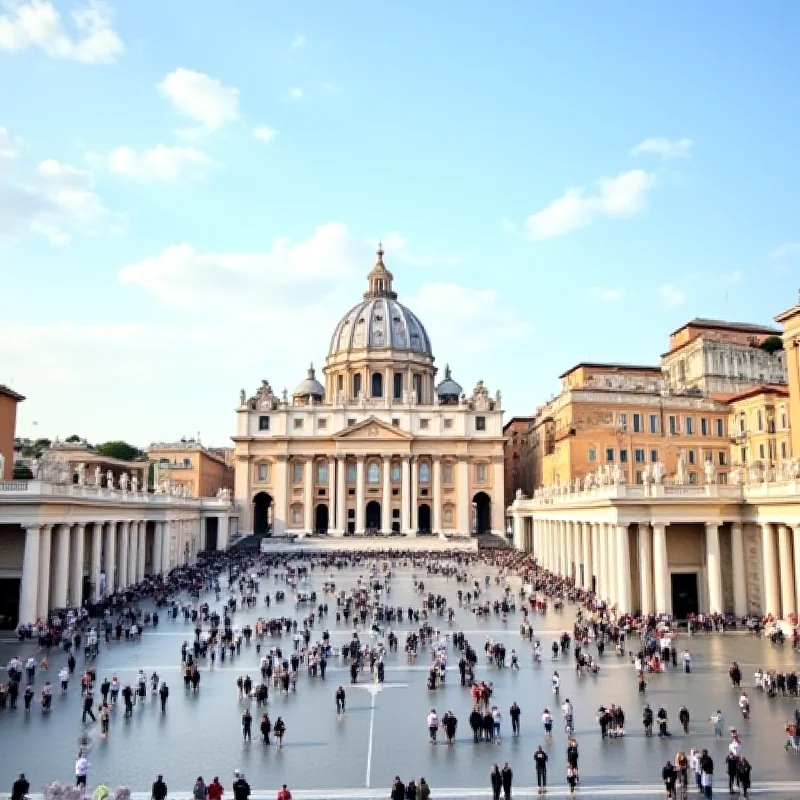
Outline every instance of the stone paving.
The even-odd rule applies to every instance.
[[[97,679],[114,674],[132,683],[139,668],[159,674],[172,688],[167,712],[163,717],[150,697],[128,721],[115,711],[108,739],[101,739],[96,725],[85,726],[92,740],[90,783],[127,784],[135,791],[148,792],[156,773],[163,772],[172,796],[188,796],[195,778],[219,776],[228,789],[234,768],[244,770],[253,789],[272,793],[283,782],[312,796],[387,796],[393,776],[426,777],[433,790],[449,786],[452,796],[477,796],[488,791],[488,776],[492,763],[508,761],[515,772],[516,797],[534,782],[531,753],[542,742],[549,754],[550,797],[565,789],[565,738],[550,687],[551,670],[558,668],[562,678],[561,697],[573,700],[580,759],[582,796],[664,793],[658,788],[662,764],[681,750],[706,747],[716,762],[716,791],[727,790],[724,760],[728,739],[715,739],[707,717],[721,707],[728,725],[739,728],[747,757],[753,765],[754,787],[800,780],[800,757],[784,753],[784,723],[800,702],[790,698],[769,699],[751,688],[752,720],[743,723],[726,672],[732,660],[739,661],[749,685],[756,667],[794,669],[798,660],[788,647],[780,648],[746,635],[682,637],[678,647],[688,647],[694,658],[691,676],[681,669],[650,677],[645,698],[638,695],[634,671],[626,660],[605,652],[599,676],[575,677],[572,658],[550,659],[549,646],[562,630],[571,629],[574,608],[533,617],[535,632],[542,642],[544,661],[536,666],[518,633],[519,613],[510,615],[506,630],[497,615],[485,620],[459,609],[452,630],[463,630],[480,655],[477,678],[494,681],[494,700],[504,715],[501,745],[473,744],[467,718],[472,705],[467,691],[460,687],[454,653],[446,686],[432,693],[425,688],[428,654],[409,667],[401,648],[407,624],[398,626],[401,652],[387,656],[386,689],[374,695],[366,688],[350,688],[347,667],[331,660],[326,681],[309,679],[302,668],[297,692],[284,697],[271,690],[269,710],[272,721],[282,715],[288,730],[283,751],[259,743],[254,703],[254,742],[242,744],[240,717],[244,703],[237,699],[235,679],[247,673],[257,681],[259,659],[253,643],[232,663],[203,665],[199,694],[185,694],[179,672],[181,643],[193,640],[193,625],[164,617],[156,630],[147,630],[141,642],[102,644]],[[71,781],[77,739],[82,730],[79,679],[82,656],[66,697],[55,693],[52,714],[43,716],[37,702],[28,718],[21,710],[0,712],[0,787],[9,787],[18,772],[26,772],[36,793],[50,780]],[[430,746],[424,718],[432,706],[441,714],[451,709],[460,720],[456,747]],[[598,705],[622,704],[627,716],[627,735],[621,740],[601,740],[595,717]],[[481,649],[489,636],[520,652],[521,671],[488,669]],[[672,739],[645,738],[640,721],[643,702],[669,710]],[[261,599],[255,609],[235,614],[234,625],[253,624],[259,616],[303,616],[291,601],[266,608]],[[418,605],[410,567],[396,570],[390,601],[393,605]],[[457,607],[456,582],[424,576],[426,589],[443,594]],[[19,645],[8,635],[0,641],[0,659],[37,652],[36,644]],[[557,719],[552,743],[545,743],[539,715],[547,705]],[[514,700],[522,707],[522,734],[512,739],[507,711]],[[327,623],[335,646],[350,637],[351,629],[336,625],[331,601]],[[343,719],[336,718],[333,694],[339,682],[347,689],[348,710]],[[692,715],[689,737],[678,732],[677,709],[685,701]],[[348,569],[335,575],[337,589],[352,587],[363,570]],[[64,654],[53,655],[49,678],[55,685]],[[317,571],[310,581],[319,594],[325,577]],[[260,596],[275,592],[276,583],[262,581]],[[786,796],[800,796],[800,785],[791,783]],[[501,595],[493,584],[490,597]],[[37,691],[45,678],[37,674]]]

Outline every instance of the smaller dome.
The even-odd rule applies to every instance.
[[[307,378],[298,385],[293,393],[295,397],[307,397],[311,396],[320,400],[324,397],[324,388],[320,382],[315,379],[315,371],[312,363],[308,369]]]
[[[449,364],[445,366],[445,378],[436,386],[439,397],[459,397],[463,393],[463,389],[456,381],[452,379]]]

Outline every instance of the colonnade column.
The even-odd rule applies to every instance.
[[[119,526],[119,549],[118,572],[118,580],[115,588],[125,588],[128,584],[129,530],[129,522],[123,520]]]
[[[116,580],[117,524],[115,521],[106,522],[104,556],[104,566],[106,589],[107,594],[113,593],[117,585]]]
[[[762,553],[763,563],[765,608],[763,610],[765,614],[773,614],[777,619],[781,617],[780,600],[780,595],[777,574],[777,564],[775,548],[775,535],[774,526],[770,523],[763,523],[761,527],[762,531]]]
[[[458,494],[458,525],[461,532],[468,537],[472,535],[471,522],[471,509],[469,493],[469,465],[465,456],[459,457],[457,472]]]
[[[42,526],[38,525],[26,527],[22,575],[20,585],[19,624],[35,623],[37,619],[38,589],[38,584],[40,572],[41,536]]]
[[[167,572],[172,568],[171,557],[172,541],[175,530],[175,520],[170,520],[164,523],[164,531],[162,544],[163,548],[162,557],[162,572]]]
[[[573,574],[576,586],[580,586],[580,565],[582,561],[582,552],[581,543],[582,527],[580,522],[571,522],[573,564]]]
[[[442,533],[442,466],[440,457],[434,457],[433,464],[433,498],[432,502],[433,508],[433,532],[436,536]]]
[[[582,588],[587,589],[591,587],[592,566],[591,541],[591,526],[588,522],[579,523],[582,529],[583,561],[583,573]]]
[[[139,524],[138,566],[139,580],[143,580],[146,573],[146,540],[147,520],[142,520]],[[198,526],[202,526],[203,522],[201,518],[198,518]],[[204,543],[201,549],[205,549]]]
[[[419,484],[419,465],[418,458],[414,457],[411,463],[411,500],[410,513],[411,511],[410,523],[412,535],[416,536],[419,528],[418,521],[418,508]]]
[[[68,575],[70,548],[70,525],[61,524],[57,526],[55,540],[54,564],[55,572],[53,579],[53,593],[51,604],[52,608],[65,608],[68,604]]]
[[[346,471],[346,461],[345,457],[340,457],[336,459],[337,465],[337,478],[336,489],[337,495],[336,510],[336,523],[335,525],[337,534],[343,536],[347,528],[346,491],[346,484],[347,480]]]
[[[608,552],[606,531],[606,527],[605,523],[598,523],[598,542],[600,558],[599,571],[599,577],[600,589],[598,592],[599,597],[610,603],[609,594],[610,594],[608,560]]]
[[[163,552],[164,522],[160,521],[155,521],[154,526],[153,555],[153,573],[156,575],[160,574],[163,570],[162,562]],[[218,543],[220,542],[220,538],[221,531],[218,530]]]
[[[37,602],[37,616],[45,620],[49,619],[50,601],[51,554],[52,544],[52,525],[44,524],[41,529],[39,563],[38,593]]]
[[[654,612],[653,589],[652,553],[653,551],[649,523],[639,523],[638,528],[639,578],[640,590],[640,608],[643,616]]]
[[[92,527],[91,559],[90,574],[90,581],[93,586],[93,600],[97,602],[100,598],[100,590],[102,563],[102,541],[103,523],[99,522],[93,522]]]
[[[671,605],[668,598],[668,588],[669,576],[666,539],[666,526],[662,523],[653,523],[653,566],[655,609],[657,613],[671,613]]]
[[[381,520],[381,528],[384,535],[391,533],[391,461],[389,455],[384,455],[382,461],[382,478],[383,482],[382,487]]]
[[[788,526],[781,524],[778,530],[780,581],[782,608],[782,616],[785,620],[792,614],[796,614],[797,610],[794,584],[791,533]]]
[[[625,614],[633,612],[631,596],[632,594],[630,568],[630,554],[628,525],[616,525],[616,532],[617,595],[617,604],[619,612]]]
[[[287,478],[288,464],[286,455],[279,455],[274,464],[274,504],[272,510],[272,536],[282,536],[286,530],[288,519],[289,508],[287,486]],[[172,528],[171,522],[166,531],[171,538]],[[166,571],[167,559],[163,559],[162,563]]]
[[[599,598],[601,595],[601,582],[602,578],[601,563],[602,559],[599,538],[599,525],[596,523],[588,523],[590,527],[591,531],[592,565],[592,572],[590,576],[590,586],[594,577],[595,593]]]
[[[800,600],[800,526],[794,526],[792,529],[793,542],[794,560],[795,595],[798,600]]]
[[[75,606],[81,606],[83,599],[83,585],[85,550],[85,537],[86,523],[77,523],[71,537],[69,567],[69,590],[68,594],[69,604]]]
[[[616,524],[605,523],[605,541],[607,552],[607,559],[608,577],[606,594],[610,605],[618,605],[619,598],[618,593],[618,575],[616,549]]]
[[[566,521],[563,527],[563,533],[565,541],[565,570],[564,574],[566,578],[573,578],[573,564],[575,557],[573,527],[574,523],[570,521]]]
[[[308,457],[304,463],[304,530],[310,533],[315,531],[314,510],[314,462],[313,457]]]
[[[401,529],[404,534],[412,535],[410,520],[410,458],[407,456],[403,456],[401,464],[401,496],[402,500],[401,511]]]
[[[339,506],[337,476],[340,482],[343,482],[344,478],[336,469],[337,461],[336,457],[330,456],[328,462],[328,486],[329,508],[329,534],[334,534],[340,529],[338,523],[338,510]]]
[[[743,535],[742,524],[738,522],[733,522],[731,528],[732,570],[734,605],[735,616],[741,617],[747,615],[747,599]],[[795,560],[800,554],[796,545],[795,550]],[[794,541],[797,545],[797,537]]]
[[[719,523],[715,521],[708,521],[705,526],[707,575],[709,596],[709,613],[722,613],[724,609],[719,537]]]
[[[542,535],[544,559],[544,566],[548,571],[552,571],[553,567],[552,531],[552,520],[547,519],[543,521],[543,528]]]
[[[356,492],[356,520],[355,529],[357,534],[363,534],[365,527],[365,501],[364,478],[364,456],[357,456],[357,463]]]

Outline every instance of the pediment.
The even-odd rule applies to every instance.
[[[335,439],[360,440],[408,440],[413,438],[411,434],[394,427],[374,417],[370,418],[347,428],[336,435]]]

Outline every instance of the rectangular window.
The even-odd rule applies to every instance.
[[[763,443],[759,445],[759,456],[762,461],[765,457],[765,448]]]
[[[477,464],[476,467],[476,483],[481,484],[486,483],[487,477],[487,464]]]
[[[615,459],[615,451],[613,447],[607,447],[605,453],[605,458],[607,463],[613,463]]]
[[[191,459],[189,458],[184,458],[183,461],[183,466],[186,468],[191,468],[192,464]]]
[[[259,431],[266,431],[270,429],[270,416],[259,416],[258,421],[259,419]]]
[[[695,452],[692,448],[687,451],[687,458],[688,462],[690,465],[694,465],[696,463]]]
[[[444,484],[449,485],[453,484],[453,465],[449,463],[445,463],[442,468],[442,479]]]
[[[451,418],[445,418],[444,421],[444,428],[447,429],[452,429],[453,425],[453,419]]]
[[[706,418],[700,418],[700,432],[702,436],[708,436],[709,432],[708,419]]]
[[[302,520],[302,512],[301,508],[297,507],[292,507],[292,522],[295,526],[301,524]]]
[[[634,413],[632,421],[633,425],[633,433],[643,433],[642,419],[642,415],[639,413]]]
[[[677,416],[673,415],[669,415],[669,431],[670,435],[678,435],[678,425]]]
[[[642,471],[637,470],[635,473],[635,482],[638,486],[643,484],[643,475]]]
[[[398,418],[392,418],[392,426],[396,428],[400,428],[400,419]]]
[[[486,418],[483,416],[478,416],[475,421],[476,423],[476,431],[486,431]]]
[[[654,414],[650,414],[649,419],[649,434],[658,434],[659,430],[659,420],[658,415]]]
[[[627,449],[623,448],[621,448],[619,452],[619,460],[621,464],[627,463],[628,459],[628,456]]]
[[[429,420],[426,418],[422,418],[424,419],[420,419],[420,428],[423,429],[428,429],[429,427]]]
[[[763,431],[764,430],[763,419],[762,411],[759,409],[757,412],[757,426],[759,431]]]
[[[597,459],[597,451],[596,447],[590,447],[588,451],[588,461],[591,463],[595,463]]]
[[[297,463],[292,464],[292,480],[293,484],[301,484],[303,479],[303,464]]]
[[[719,466],[727,466],[727,455],[726,451],[718,451],[718,462]]]
[[[717,476],[717,480],[719,484],[724,485],[728,483],[727,477],[727,473],[725,472],[720,472]]]
[[[627,431],[627,413],[618,413],[618,426],[621,431]]]
[[[344,382],[344,378],[343,375],[338,375],[337,378],[337,390],[342,393],[344,386],[343,387]]]
[[[694,435],[694,419],[691,417],[685,417],[685,429],[686,435]]]
[[[327,427],[327,420],[326,418],[322,418],[318,420],[318,428],[321,429],[326,429]]]
[[[393,378],[393,399],[398,400],[402,400],[403,386],[403,377],[402,373],[394,373]]]
[[[269,468],[267,464],[259,464],[257,472],[259,482],[267,482],[269,478]]]
[[[740,460],[742,464],[746,464],[747,462],[747,448],[745,447],[741,447],[740,450]]]
[[[781,412],[781,428],[786,430],[787,426],[787,416],[785,412]]]
[[[416,397],[418,403],[423,403],[422,392],[422,376],[417,374],[413,375],[413,386]]]
[[[328,483],[328,465],[324,462],[319,462],[317,465],[317,483],[323,485]]]
[[[650,459],[652,463],[657,463],[659,459],[658,454],[658,450],[654,449],[651,449],[650,454]]]
[[[781,448],[780,446],[781,454],[781,458],[786,460],[787,456],[787,443],[785,442],[781,442]]]
[[[347,423],[347,425],[348,427],[353,426],[356,424],[356,419],[354,418],[348,418]]]
[[[698,482],[698,473],[696,472],[689,472],[689,483],[692,484],[697,484]]]
[[[642,464],[646,462],[646,457],[645,450],[637,448],[634,452],[635,463]]]
[[[293,421],[293,426],[295,430],[299,430],[303,428],[304,424],[304,420],[301,418],[295,418]]]
[[[349,484],[355,484],[357,479],[357,468],[355,464],[348,464],[346,468],[346,482]]]
[[[715,420],[716,430],[716,435],[721,438],[724,434],[724,426],[722,417]]]

